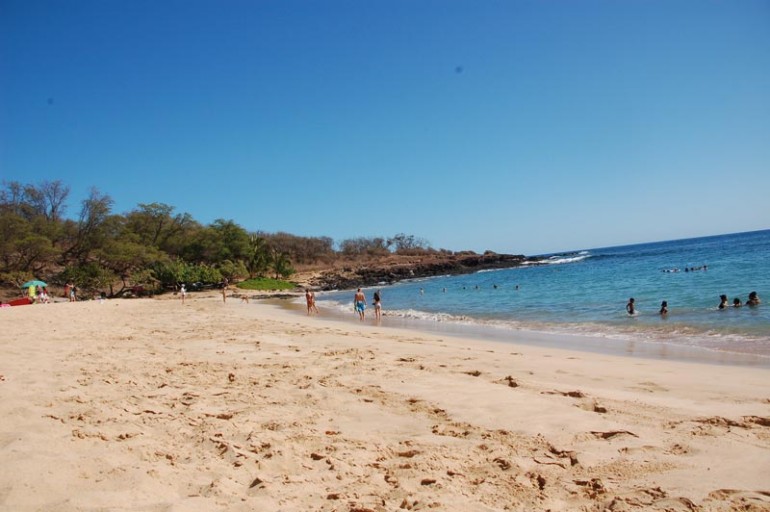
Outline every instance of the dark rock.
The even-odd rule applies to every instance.
[[[431,255],[415,259],[402,263],[378,263],[356,267],[346,267],[341,271],[329,271],[325,272],[310,282],[311,286],[320,290],[348,289],[371,286],[379,284],[391,284],[400,280],[445,275],[455,275],[471,273],[481,270],[509,268],[519,266],[526,262],[537,264],[539,260],[521,255],[499,254],[489,251],[482,255],[467,251],[447,256],[435,256]]]

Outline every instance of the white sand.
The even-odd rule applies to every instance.
[[[619,357],[456,338],[293,314],[266,304],[246,304],[190,294],[186,305],[168,298],[28,306],[0,309],[0,511],[359,511],[430,510],[452,511],[613,510],[770,510],[770,370]]]

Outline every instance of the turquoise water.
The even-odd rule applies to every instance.
[[[713,350],[770,356],[770,287],[770,230],[616,247],[590,249],[547,255],[544,264],[464,275],[419,279],[364,289],[369,302],[374,291],[380,288],[386,319],[395,317],[419,319],[425,322],[555,333],[579,334],[621,341],[643,340]],[[756,291],[763,302],[759,307],[717,309],[720,294],[727,294],[730,304],[736,296],[745,302],[750,291]],[[319,303],[349,312],[353,293],[346,291],[319,295]],[[635,297],[637,315],[629,316],[624,309],[629,297]],[[658,312],[662,300],[668,301],[669,314],[662,318]]]

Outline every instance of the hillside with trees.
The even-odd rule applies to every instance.
[[[305,237],[284,233],[249,232],[233,220],[219,219],[207,225],[198,222],[190,214],[176,212],[173,206],[161,203],[140,203],[132,210],[121,214],[113,212],[113,199],[95,188],[79,205],[73,216],[68,216],[70,188],[60,181],[35,183],[3,182],[0,192],[0,286],[15,289],[33,277],[57,286],[71,281],[83,290],[101,291],[114,298],[139,289],[154,293],[175,289],[182,283],[206,285],[259,277],[289,279],[302,285],[324,288],[362,285],[411,277],[519,264],[525,257],[487,253],[480,255],[470,252],[456,253],[431,248],[428,242],[412,235],[398,234],[391,237],[354,238],[336,242],[328,237]]]

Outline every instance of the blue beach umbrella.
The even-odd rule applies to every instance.
[[[48,287],[46,286],[48,285],[44,282],[39,280],[33,280],[27,282],[22,285],[21,284],[21,288],[28,288],[32,286]]]

